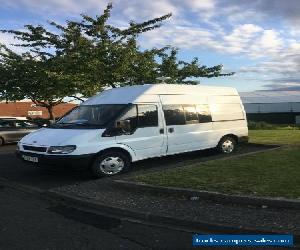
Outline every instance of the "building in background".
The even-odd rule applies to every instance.
[[[41,118],[48,118],[49,116],[47,109],[39,106],[30,101],[20,101],[18,102],[0,102],[0,118],[3,117],[20,117]],[[77,104],[69,103],[63,103],[54,107],[54,114],[55,118],[60,117],[70,110],[71,109],[78,105]]]
[[[241,92],[239,93],[243,102],[247,116],[248,121],[264,121],[268,123],[279,124],[300,124],[300,91],[255,91],[253,92]],[[0,102],[0,117],[24,117],[39,118],[48,118],[49,116],[47,109],[40,107],[29,101],[22,101],[18,102]],[[60,117],[79,104],[73,103],[63,103],[54,107],[54,114],[56,118]]]
[[[247,116],[248,121],[264,121],[268,123],[279,124],[293,124],[297,123],[300,124],[300,91],[255,91],[253,92],[241,92],[240,95],[242,99],[245,109]]]

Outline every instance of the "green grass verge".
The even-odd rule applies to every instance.
[[[209,162],[190,165],[185,167],[169,170],[161,171],[157,173],[148,174],[135,177],[134,180],[145,183],[162,186],[166,186],[204,190],[233,194],[249,194],[259,196],[264,196],[294,198],[300,198],[300,169],[299,165],[300,159],[300,130],[256,130],[250,132],[251,142],[262,143],[290,144],[282,148],[271,151],[234,159],[222,160],[217,160]]]
[[[254,143],[269,144],[279,144],[296,145],[300,145],[300,130],[249,130],[249,134],[250,142]]]
[[[248,121],[248,127],[249,129],[262,130],[267,130],[282,129],[287,130],[287,129],[291,130],[295,130],[300,129],[300,127],[299,125],[291,124],[271,124],[266,122],[260,121],[261,122]]]

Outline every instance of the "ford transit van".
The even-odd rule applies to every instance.
[[[164,156],[186,152],[211,148],[217,148],[221,153],[229,154],[233,152],[239,143],[247,141],[248,137],[248,131],[246,117],[243,105],[237,91],[233,88],[225,87],[216,87],[197,85],[185,85],[149,84],[109,89],[89,99],[71,111],[50,127],[40,129],[24,137],[18,144],[17,155],[25,161],[41,165],[69,165],[89,168],[95,177],[114,175],[129,169],[131,163],[144,159]]]

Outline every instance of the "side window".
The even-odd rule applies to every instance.
[[[25,128],[38,128],[38,125],[32,122],[26,121],[24,121],[24,124]]]
[[[184,111],[182,105],[163,105],[163,109],[166,122],[166,125],[184,125],[185,123],[185,116]]]
[[[132,131],[136,129],[137,127],[137,105],[132,105],[118,120],[121,121],[128,120],[130,124],[130,130]]]
[[[212,118],[210,113],[209,106],[207,105],[196,105],[197,112],[198,114],[199,122],[201,123],[205,123],[212,122]]]
[[[163,107],[167,126],[168,125],[181,125],[188,124],[205,123],[212,122],[212,119],[208,105],[164,105]]]
[[[14,126],[13,122],[9,121],[0,121],[0,128],[13,128]]]
[[[146,105],[140,104],[142,105],[138,105],[138,127],[157,127],[158,125],[158,113],[156,105]]]
[[[16,121],[15,124],[16,128],[25,128],[25,126],[24,121]]]
[[[199,123],[198,116],[195,105],[184,105],[183,109],[184,109],[186,124],[190,124]]]

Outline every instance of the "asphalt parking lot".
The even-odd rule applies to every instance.
[[[69,248],[76,249],[195,249],[191,246],[192,236],[195,232],[189,232],[176,228],[171,228],[158,225],[145,224],[121,218],[117,219],[104,215],[97,215],[88,212],[83,209],[78,209],[70,204],[61,205],[59,201],[48,201],[19,190],[14,190],[8,187],[0,186],[0,198],[5,201],[0,207],[1,218],[0,223],[0,249],[65,249]],[[0,148],[0,178],[13,182],[45,190],[73,185],[79,186],[93,183],[87,173],[64,169],[53,171],[27,165],[15,157],[14,152],[17,145],[6,145]],[[163,168],[170,168],[187,165],[194,162],[205,161],[225,157],[212,150],[206,150],[190,153],[142,161],[134,164],[131,171],[115,178],[126,178],[132,175],[153,171],[158,171]],[[250,144],[237,151],[235,155],[268,149],[268,146]],[[115,177],[94,181],[102,187],[108,188],[109,184]],[[200,230],[196,233],[206,233]],[[254,249],[245,247],[244,249]]]
[[[192,233],[189,233],[174,229],[151,226],[111,217],[87,212],[68,205],[61,205],[59,201],[49,201],[40,197],[38,192],[32,194],[22,190],[22,185],[16,189],[4,185],[0,185],[0,200],[6,202],[1,202],[0,211],[1,216],[0,221],[0,249],[103,249],[192,249],[191,245]],[[14,152],[17,145],[6,145],[0,148],[0,177],[16,183],[30,186],[41,189],[49,189],[56,187],[85,182],[91,180],[84,173],[73,171],[50,171],[26,165],[15,157]]]

